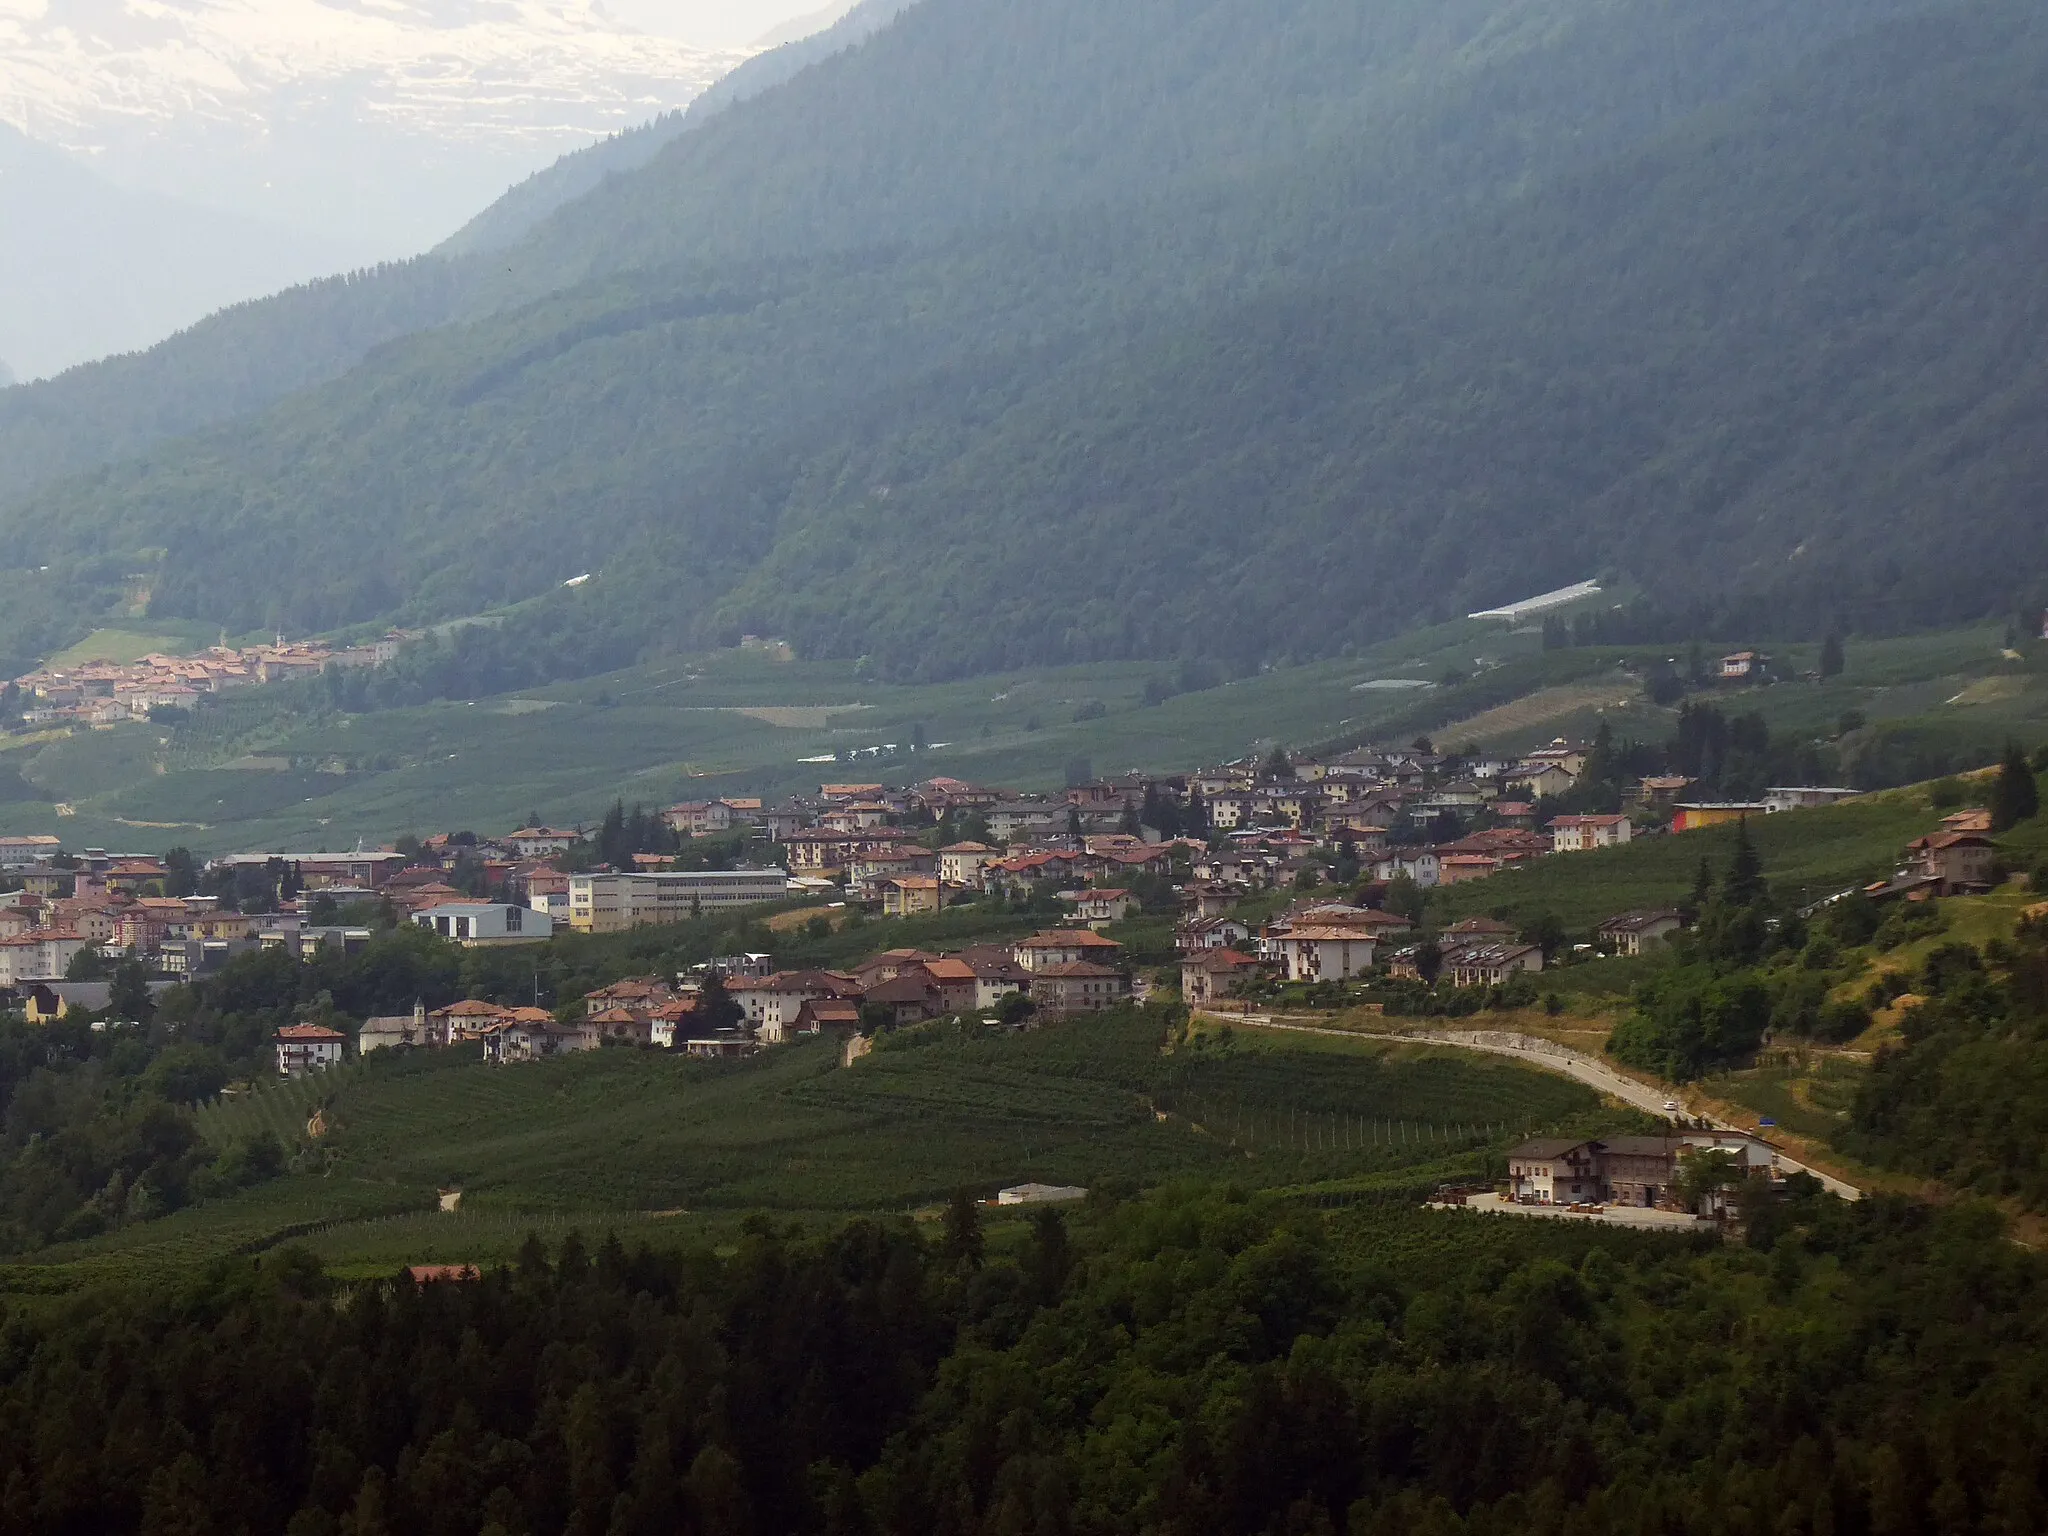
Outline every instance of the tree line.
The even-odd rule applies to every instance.
[[[289,1536],[670,1536],[919,1536],[932,1532],[1328,1533],[1332,1536],[1749,1536],[1750,1532],[2033,1533],[2047,1514],[2034,1406],[2044,1355],[2044,1267],[1979,1207],[1936,1209],[1883,1196],[1844,1206],[1801,1177],[1778,1197],[1749,1192],[1739,1243],[1386,1207],[1325,1213],[1194,1186],[986,1227],[964,1191],[932,1231],[867,1219],[809,1238],[755,1219],[730,1250],[653,1251],[571,1237],[454,1281],[337,1281],[297,1249],[10,1317],[0,1358],[0,1409],[24,1431],[0,1440],[0,1530],[102,1535],[230,1530]]]

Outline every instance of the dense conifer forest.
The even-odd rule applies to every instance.
[[[2044,1387],[2043,1269],[1983,1212],[1871,1200],[1850,1207],[1805,1190],[1751,1214],[1745,1245],[1451,1214],[1361,1210],[1325,1216],[1213,1189],[1182,1188],[987,1230],[962,1200],[932,1229],[861,1221],[823,1240],[794,1240],[759,1222],[730,1253],[634,1251],[577,1236],[467,1281],[334,1283],[300,1250],[223,1263],[202,1281],[15,1312],[0,1336],[0,1530],[48,1533],[290,1532],[290,1536],[699,1532],[1337,1533],[1384,1536],[1716,1536],[1755,1533],[2034,1533],[2047,1513],[2032,1411]]]

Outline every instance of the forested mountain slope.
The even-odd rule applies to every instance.
[[[1223,647],[1245,661],[1314,654],[1617,567],[1675,608],[1744,609],[1751,624],[1897,626],[2038,606],[2048,549],[2047,314],[2029,270],[2043,227],[2048,31],[2018,6],[1979,10],[1969,31],[1934,22],[1901,26],[1831,56],[1791,82],[1691,124],[1645,155],[1541,189],[1505,217],[1476,219],[1415,254],[1252,297],[1191,328],[1153,322],[1019,388],[929,388],[902,431],[848,444],[805,475],[770,556],[726,605],[735,621],[822,648],[874,649],[899,668],[933,656],[1040,660]],[[1045,550],[1088,548],[1053,584],[1015,581]]]
[[[1135,0],[1109,7],[1068,0],[1021,9],[1005,0],[924,0],[868,46],[825,59],[786,89],[735,105],[669,148],[638,177],[617,179],[540,230],[493,280],[509,293],[536,291],[526,273],[591,275],[682,261],[753,260],[922,244],[1078,209],[1113,227],[1168,188],[1206,186],[1227,201],[1307,160],[1369,156],[1381,195],[1413,198],[1434,217],[1561,164],[1583,164],[1882,18],[1916,9],[1911,0],[1848,0],[1819,7],[1750,0],[1704,15],[1654,0],[1541,0],[1397,0],[1365,7],[1346,0]],[[1309,243],[1313,229],[1286,227],[1311,208],[1281,207],[1278,239]]]
[[[126,354],[110,344],[108,356],[0,404],[0,506],[22,499],[39,484],[141,451],[151,444],[241,416],[347,371],[378,344],[456,319],[494,256],[523,239],[541,222],[611,178],[642,168],[669,142],[733,104],[785,83],[811,64],[865,40],[902,10],[906,0],[866,0],[829,29],[745,61],[686,108],[569,154],[511,189],[428,257],[294,288],[266,300],[236,305],[145,352]],[[557,285],[531,262],[526,269],[540,292]],[[491,307],[487,299],[469,301],[469,313]]]
[[[747,59],[692,100],[688,106],[568,155],[520,183],[438,248],[440,255],[459,256],[501,250],[516,243],[551,214],[591,192],[609,178],[641,168],[674,139],[703,125],[728,107],[786,83],[807,68],[872,36],[903,10],[911,0],[865,0],[831,25]]]
[[[350,374],[253,419],[45,493],[0,526],[0,562],[110,572],[153,568],[157,612],[295,628],[474,611],[598,570],[581,606],[653,646],[770,625],[816,653],[871,654],[905,674],[1111,654],[1302,655],[1605,565],[1679,594],[1776,603],[1797,576],[1874,614],[1978,612],[2013,595],[1989,536],[2030,541],[2038,308],[2018,257],[2039,225],[2046,43],[2036,8],[2000,0],[1957,6],[1747,0],[1706,13],[1657,1],[1279,6],[1153,0],[1125,9],[927,0],[871,41],[724,113],[546,221],[447,306],[480,317],[382,348]],[[537,272],[606,274],[534,300]],[[1988,547],[1953,537],[1959,508]]]
[[[1837,0],[1826,7],[1746,0],[1706,17],[1651,0],[1548,0],[1534,8],[1498,0],[1397,0],[1364,12],[1342,0],[1290,0],[1274,9],[1231,0],[1144,0],[1127,8],[927,0],[875,37],[897,0],[871,0],[824,35],[748,62],[693,112],[591,148],[512,190],[436,256],[231,310],[141,356],[108,359],[0,403],[0,507],[50,480],[247,413],[354,367],[377,343],[542,297],[585,275],[688,260],[808,258],[823,250],[953,239],[977,220],[1005,223],[1058,208],[1089,208],[1087,238],[1179,245],[1176,226],[1131,240],[1133,209],[1186,182],[1218,188],[1209,200],[1239,215],[1214,256],[1225,266],[1307,256],[1331,243],[1298,221],[1324,217],[1326,188],[1252,214],[1244,195],[1306,155],[1364,154],[1376,164],[1371,199],[1435,221],[1543,172],[1596,158],[1916,0]],[[816,54],[820,62],[772,88],[791,60]],[[1148,274],[1134,269],[1120,281],[1142,295]]]
[[[7,392],[0,400],[0,510],[21,501],[51,480],[142,452],[151,446],[262,409],[297,391],[330,380],[353,366],[378,345],[445,322],[453,315],[458,275],[447,263],[432,257],[329,278],[217,312],[147,351],[112,356]]]

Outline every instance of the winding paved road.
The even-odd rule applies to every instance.
[[[1682,1099],[1681,1090],[1653,1088],[1612,1069],[1594,1058],[1538,1037],[1462,1031],[1403,1034],[1340,1029],[1296,1023],[1263,1014],[1233,1015],[1218,1013],[1210,1015],[1222,1022],[1339,1038],[1360,1038],[1455,1047],[1512,1057],[1577,1080],[1651,1114],[1665,1115],[1664,1103]],[[1821,1171],[1779,1154],[1778,1167],[1787,1172],[1806,1172],[1822,1183],[1828,1191],[1846,1200],[1861,1199],[1861,1190]],[[1715,1128],[1747,1132],[1753,1129],[1708,1117]]]

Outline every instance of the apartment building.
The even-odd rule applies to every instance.
[[[569,883],[569,928],[578,933],[617,932],[640,926],[684,921],[694,916],[784,900],[789,892],[787,872],[777,869],[753,870],[571,875]]]

